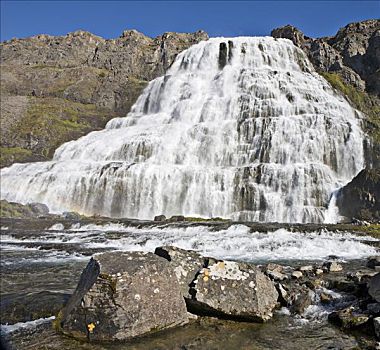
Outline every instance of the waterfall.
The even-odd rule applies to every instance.
[[[360,127],[360,114],[315,71],[304,53],[287,39],[276,39],[269,37],[240,37],[236,38],[214,38],[195,45],[180,54],[166,74],[150,82],[127,116],[111,120],[104,130],[93,132],[75,141],[68,142],[57,149],[51,162],[16,164],[1,171],[1,198],[13,201],[46,203],[53,211],[73,210],[88,215],[97,214],[106,216],[151,219],[158,214],[215,217],[268,222],[324,222],[331,193],[349,181],[363,168],[363,133]]]

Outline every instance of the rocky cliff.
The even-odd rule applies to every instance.
[[[362,22],[352,23],[339,30],[335,36],[312,39],[306,36],[298,29],[290,25],[275,29],[271,33],[273,37],[290,39],[296,45],[304,50],[318,72],[324,76],[335,88],[339,90],[351,101],[353,105],[365,114],[364,127],[370,137],[371,141],[367,146],[367,167],[380,168],[380,49],[380,20],[368,20]]]
[[[39,35],[24,39],[13,39],[0,44],[1,72],[1,166],[6,166],[16,162],[33,161],[50,159],[58,146],[65,142],[79,137],[91,131],[103,128],[108,120],[117,116],[125,116],[147,83],[156,77],[162,75],[171,64],[178,53],[199,41],[208,39],[207,33],[200,31],[191,34],[183,33],[166,33],[155,38],[148,37],[134,30],[126,30],[119,38],[108,40],[84,31],[78,31],[62,36]]]

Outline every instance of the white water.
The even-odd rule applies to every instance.
[[[269,222],[323,222],[331,193],[352,179],[363,168],[363,134],[359,125],[359,115],[345,99],[335,93],[327,82],[314,71],[305,54],[288,40],[265,37],[242,37],[233,39],[217,38],[197,44],[179,55],[166,75],[151,82],[140,97],[126,118],[117,118],[110,121],[105,129],[65,144],[56,151],[53,162],[17,164],[2,171],[1,197],[10,201],[46,203],[52,211],[73,210],[87,215],[98,214],[108,216],[150,219],[159,214],[216,217]],[[223,70],[218,67],[219,43],[233,41],[232,56]]]
[[[0,334],[4,335],[7,334],[23,329],[31,329],[43,324],[52,322],[55,318],[55,316],[53,316],[46,318],[42,318],[30,321],[24,322],[19,322],[11,325],[5,324],[0,325]]]
[[[250,228],[244,225],[234,225],[226,229],[216,231],[202,226],[196,226],[184,228],[176,227],[153,227],[139,228],[110,224],[105,226],[91,225],[86,225],[61,232],[46,231],[35,237],[15,237],[9,232],[1,237],[2,245],[6,245],[7,249],[12,249],[12,243],[18,249],[27,243],[35,242],[38,247],[48,244],[54,243],[57,259],[89,259],[79,254],[84,250],[110,250],[154,252],[156,247],[165,246],[176,246],[183,249],[196,250],[203,255],[217,258],[249,261],[253,262],[264,261],[293,260],[323,260],[332,254],[346,260],[359,259],[378,254],[376,248],[364,242],[378,242],[375,238],[356,236],[348,233],[316,232],[306,233],[292,232],[282,229],[267,233],[251,232]],[[75,255],[65,256],[65,245],[74,243],[77,247]],[[38,261],[46,258],[49,262],[53,261],[53,257],[48,250],[43,257],[38,257]]]

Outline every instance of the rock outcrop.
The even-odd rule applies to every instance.
[[[380,169],[364,169],[349,183],[341,189],[338,195],[337,202],[338,207],[341,214],[352,220],[354,218],[361,220],[372,221],[376,222],[380,220]]]
[[[273,37],[290,39],[296,45],[304,50],[318,72],[328,80],[332,86],[345,95],[355,107],[364,113],[366,117],[363,124],[365,130],[369,135],[372,141],[366,145],[366,166],[370,168],[380,168],[380,51],[380,20],[369,20],[355,23],[351,23],[339,30],[335,36],[318,38],[314,39],[306,36],[298,29],[290,25],[275,29],[271,33]]]
[[[76,290],[60,313],[56,321],[56,327],[64,333],[79,339],[86,339],[100,341],[107,341],[126,340],[141,335],[185,324],[188,322],[186,307],[175,273],[169,263],[164,259],[152,253],[128,252],[111,252],[96,255],[92,258],[83,272]]]
[[[164,73],[173,62],[177,54],[197,42],[208,39],[207,33],[201,31],[191,34],[183,33],[166,33],[155,38],[150,38],[134,30],[126,30],[119,38],[107,40],[84,31],[78,31],[62,36],[39,35],[23,39],[13,39],[0,44],[1,74],[1,166],[6,166],[15,162],[45,160],[51,158],[55,150],[60,144],[79,137],[93,130],[102,129],[110,118],[119,116],[124,117],[148,82]]]
[[[380,58],[379,52],[380,48],[380,20],[368,20],[362,22],[352,23],[339,30],[335,36],[314,39],[306,36],[298,29],[290,25],[280,28],[274,29],[270,35],[279,38],[287,38],[306,52],[316,69],[320,71],[331,72],[340,72],[345,81],[360,90],[366,90],[374,93],[380,96],[380,87],[378,83],[379,78]]]
[[[49,216],[49,208],[45,204],[39,203],[31,203],[24,205],[19,203],[9,202],[5,200],[0,200],[0,217],[15,218],[37,218]]]

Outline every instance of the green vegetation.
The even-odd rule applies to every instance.
[[[102,128],[109,118],[110,112],[101,110],[96,106],[92,104],[84,104],[53,97],[43,98],[30,97],[29,107],[24,118],[13,126],[12,133],[20,140],[30,140],[32,150],[19,148],[4,148],[4,155],[1,162],[2,166],[17,161],[22,161],[33,154],[36,158],[45,159],[52,157],[55,150],[58,146],[67,141],[78,138],[91,130]]]
[[[378,239],[380,239],[380,224],[372,224],[368,226],[354,226],[349,230],[356,232],[364,233]]]
[[[379,102],[376,97],[370,95],[365,92],[360,91],[353,86],[344,82],[343,81],[339,74],[335,73],[321,72],[319,73],[336,89],[342,92],[353,104],[357,109],[363,112],[367,116],[366,123],[366,129],[369,134],[375,142],[380,144],[380,106]]]
[[[19,147],[14,147],[8,148],[4,147],[0,147],[0,167],[2,167],[15,162],[21,162],[26,161],[32,156],[32,152],[31,150]]]

